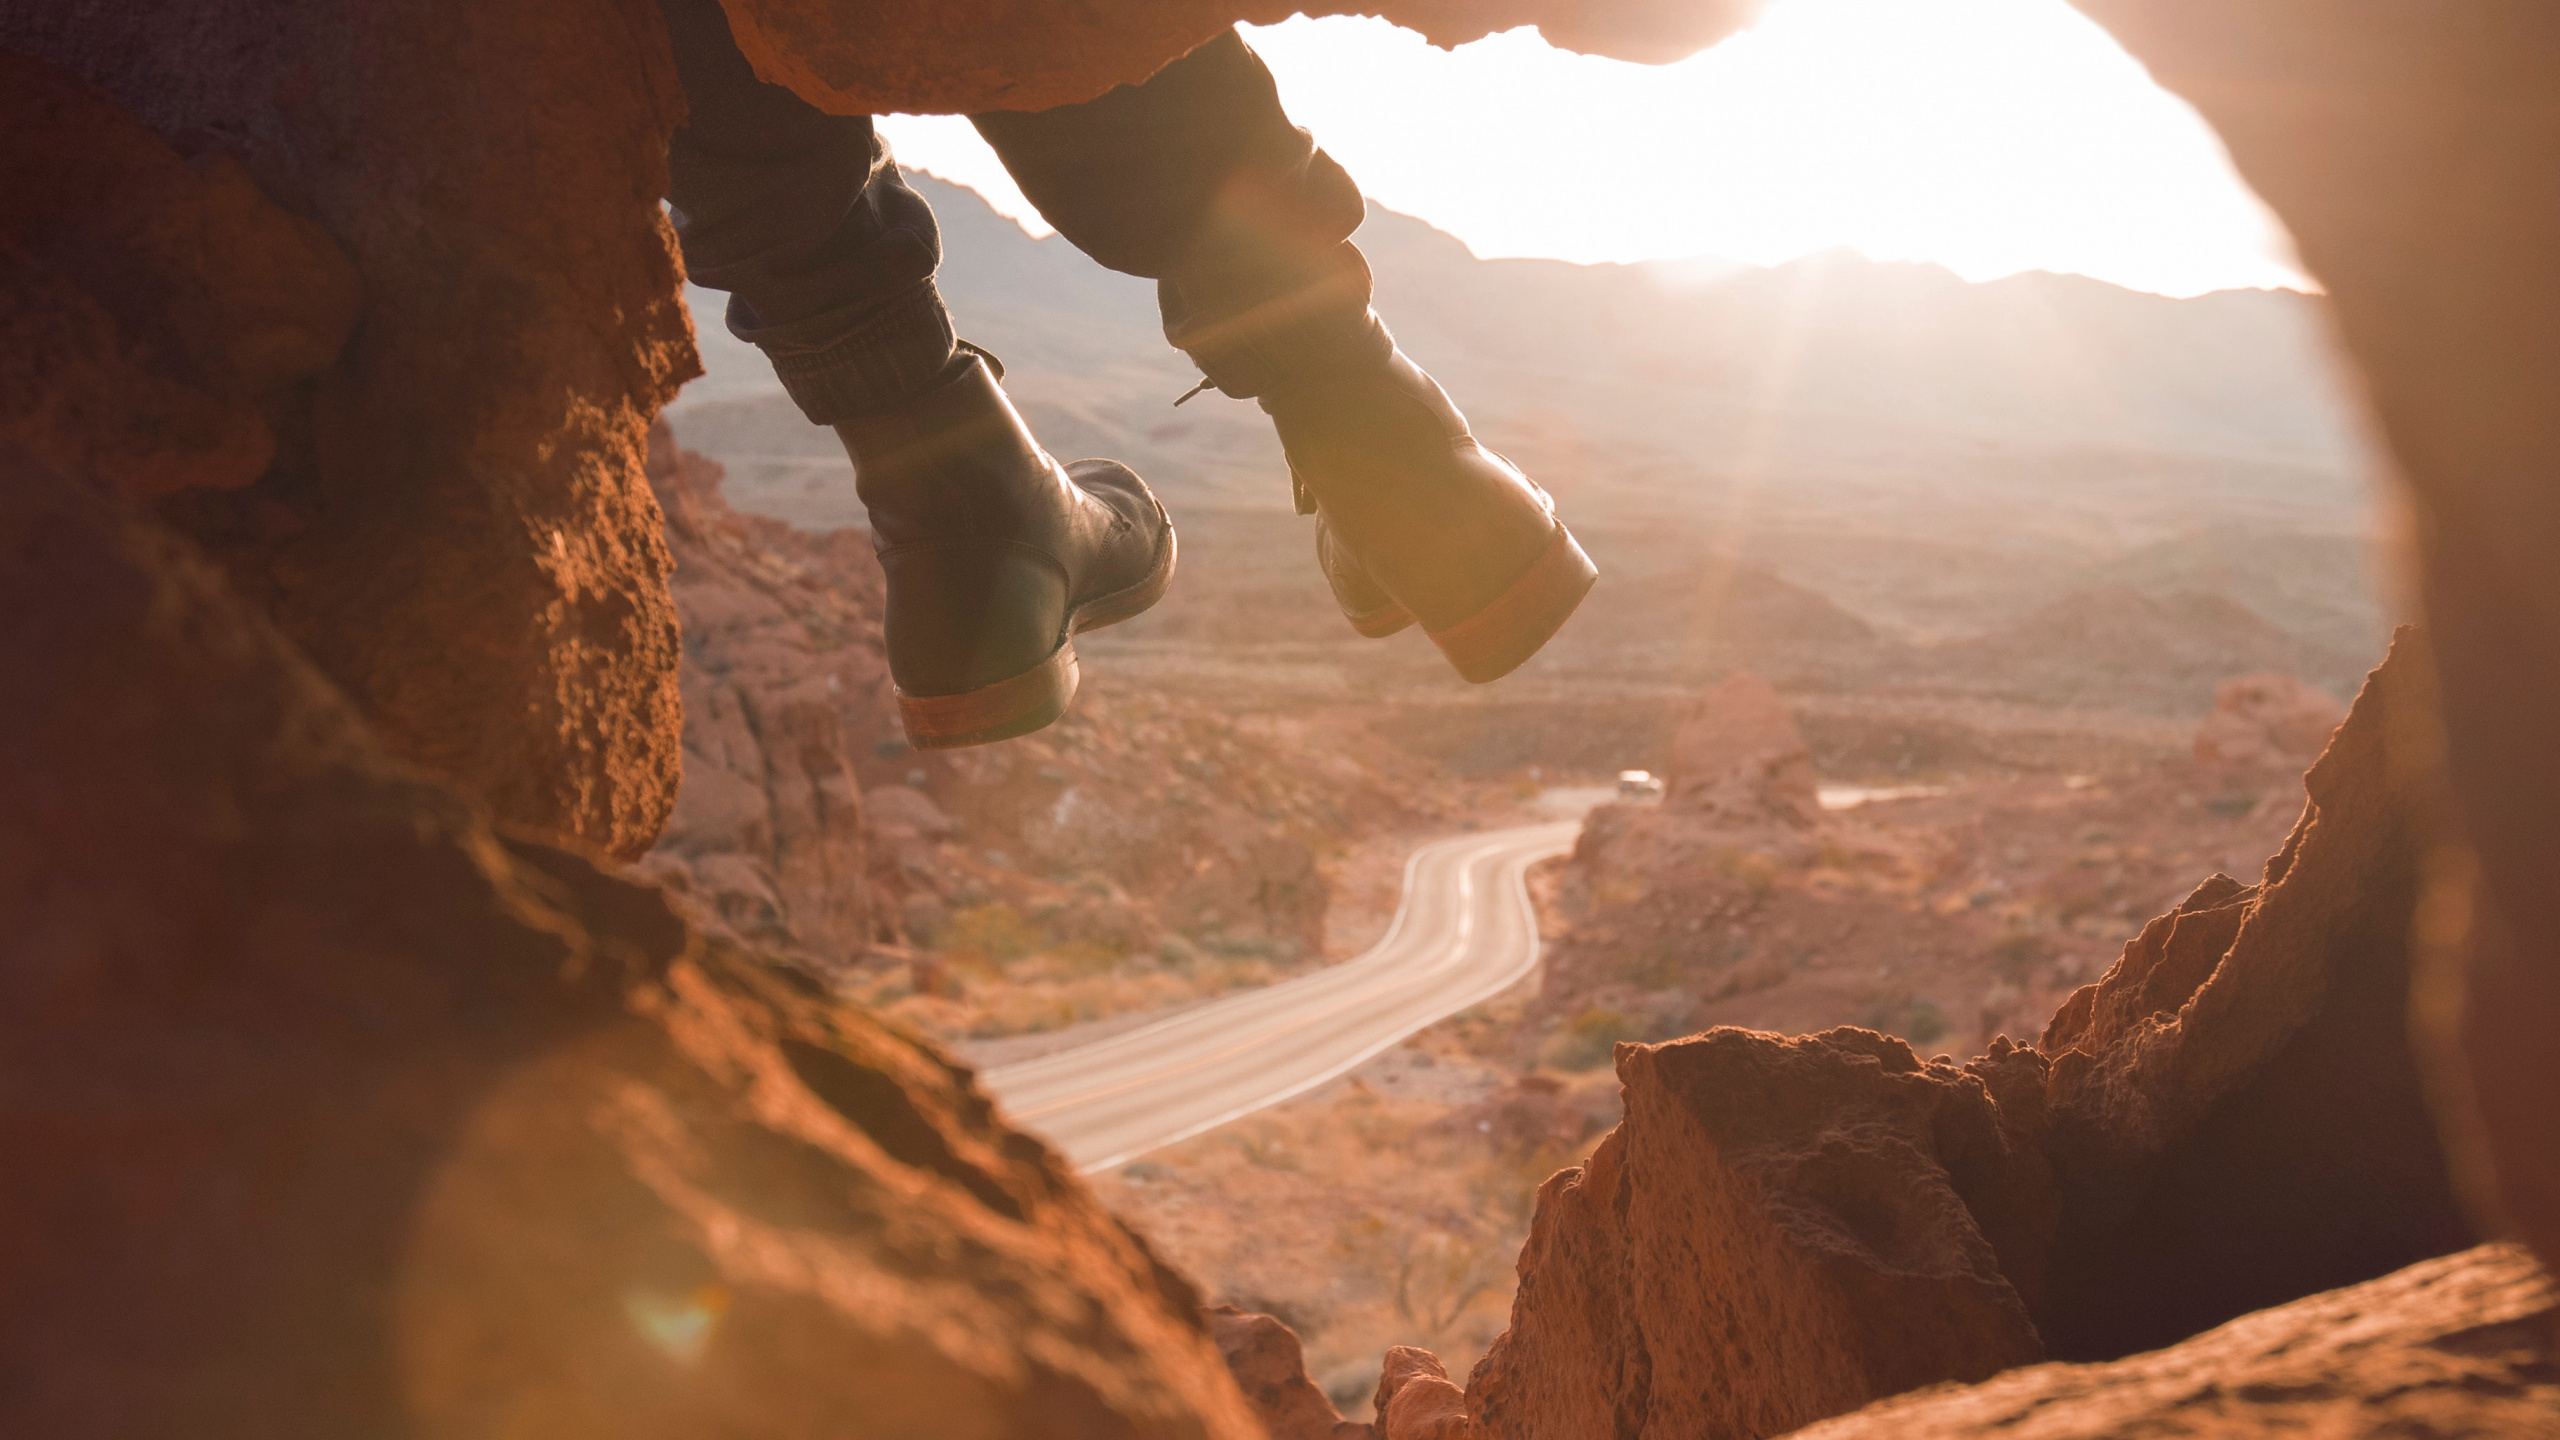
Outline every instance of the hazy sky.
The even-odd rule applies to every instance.
[[[2102,31],[2059,0],[1779,0],[1757,28],[1673,67],[1642,66],[1555,51],[1524,29],[1446,52],[1379,20],[1303,18],[1246,33],[1273,69],[1288,108],[1381,204],[1428,219],[1486,256],[1531,255],[1586,262],[1710,256],[1767,264],[1845,244],[1877,259],[1933,260],[1973,280],[2033,269],[2077,272],[2164,294],[2301,283],[2279,224],[2236,178],[2217,139],[2185,104],[2163,91]],[[963,119],[894,116],[883,124],[903,162],[979,188],[1002,210],[1045,232]]]

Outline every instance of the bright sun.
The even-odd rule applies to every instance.
[[[2279,224],[2239,180],[2209,127],[2064,0],[1779,0],[1756,28],[1675,66],[1648,67],[1556,51],[1525,29],[1446,52],[1379,20],[1302,18],[1246,33],[1274,69],[1287,107],[1381,204],[1426,218],[1485,256],[1547,256],[1583,262],[1709,257],[1768,264],[1843,245],[1878,259],[1931,260],[1973,280],[2034,269],[2076,272],[2167,295],[2246,286],[2305,286]],[[903,162],[979,188],[1005,212],[1044,230],[962,119],[895,116],[883,124]]]

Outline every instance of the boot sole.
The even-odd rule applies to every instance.
[[[972,691],[942,696],[896,694],[901,722],[910,745],[918,749],[956,749],[992,743],[1044,729],[1063,715],[1078,688],[1081,672],[1071,636],[1128,620],[1152,607],[1167,591],[1177,558],[1178,540],[1168,520],[1165,552],[1155,571],[1137,584],[1087,602],[1070,613],[1068,635],[1047,658],[1024,672]]]
[[[1428,632],[1432,641],[1466,681],[1485,684],[1511,672],[1542,648],[1576,610],[1597,579],[1597,569],[1567,529],[1559,524],[1547,549],[1495,600],[1477,613],[1440,630]]]

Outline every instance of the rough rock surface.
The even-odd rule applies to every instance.
[[[1190,1289],[1095,1204],[1051,1152],[998,1123],[965,1072],[780,968],[693,934],[655,893],[567,852],[493,830],[480,808],[380,750],[351,706],[189,546],[84,484],[14,458],[0,475],[0,663],[13,679],[0,719],[0,907],[19,919],[0,934],[0,1236],[0,1434],[230,1437],[1191,1436],[1246,1440],[1261,1433],[1218,1359]]]
[[[2198,763],[2268,769],[2299,768],[2319,756],[2345,711],[2330,693],[2284,674],[2271,672],[2230,678],[2217,687],[2214,707],[2199,724],[2192,749]]]
[[[275,434],[259,403],[332,363],[353,329],[360,300],[354,267],[319,227],[270,203],[236,160],[215,149],[200,150],[192,162],[115,103],[69,75],[19,56],[0,54],[0,90],[12,143],[0,149],[0,187],[17,199],[0,217],[0,271],[7,279],[5,421],[18,442],[57,467],[93,474],[126,495],[149,498],[192,487],[231,489],[254,482],[275,458]]]
[[[2305,782],[2310,804],[2258,887],[2216,876],[2130,942],[2115,968],[2063,1004],[2037,1046],[2052,1063],[2049,1144],[2065,1199],[2043,1332],[2056,1356],[2101,1359],[2172,1342],[2243,1312],[2357,1281],[2470,1243],[2408,1043],[2411,940],[2434,794],[2417,638],[2405,629]]]
[[[1371,1440],[1372,1426],[1344,1420],[1331,1402],[1306,1374],[1303,1349],[1297,1334],[1274,1316],[1244,1312],[1228,1304],[1209,1309],[1208,1324],[1222,1357],[1271,1440]]]
[[[2430,627],[2446,764],[2465,840],[2430,868],[2443,892],[2428,908],[2444,920],[2441,1022],[2428,1031],[2461,1057],[2498,1201],[2548,1263],[2560,1264],[2560,1003],[2560,768],[2549,717],[2560,712],[2560,576],[2549,563],[2548,539],[2560,526],[2560,278],[2549,258],[2560,245],[2560,208],[2546,203],[2548,177],[2560,162],[2560,22],[2537,0],[2489,0],[2458,15],[2420,3],[2373,3],[2345,12],[2299,0],[2243,0],[2206,7],[2177,0],[2075,0],[2214,126],[2250,185],[2276,210],[2328,297],[2410,501],[2417,596]]]
[[[894,923],[875,913],[855,756],[889,725],[887,674],[878,636],[879,575],[862,532],[786,537],[774,522],[751,522],[721,502],[717,465],[680,449],[663,420],[651,431],[649,469],[676,564],[673,592],[683,627],[684,773],[675,808],[649,869],[689,893],[730,933],[823,956],[850,957],[895,934]],[[918,791],[912,801],[890,801],[884,820],[924,831],[913,812],[933,804]]]
[[[2541,1440],[2560,1435],[2560,1363],[2552,1347],[2560,1306],[2551,1281],[2518,1246],[2489,1245],[2421,1263],[2382,1278],[2252,1314],[2168,1349],[2105,1364],[2051,1364],[2014,1371],[1982,1384],[1918,1391],[1794,1433],[1792,1440],[2106,1440],[2129,1436],[2238,1440],[2315,1435],[2328,1440],[2377,1440],[2413,1436],[2470,1436]]]
[[[1304,5],[1277,0],[1146,0],[1103,6],[1061,6],[1040,0],[902,0],[865,5],[856,18],[830,0],[722,0],[742,48],[763,76],[836,113],[966,113],[988,110],[1036,110],[1089,99],[1116,85],[1138,81],[1236,22],[1274,24],[1296,13],[1381,15],[1448,47],[1531,23],[1553,45],[1657,63],[1677,59],[1730,33],[1758,12],[1761,0],[1637,0],[1599,6],[1570,0],[1321,0]]]
[[[696,368],[662,213],[664,139],[679,109],[661,23],[643,0],[528,7],[487,0],[399,0],[375,5],[179,0],[154,6],[18,6],[0,10],[0,47],[49,63],[93,86],[162,137],[183,137],[196,158],[144,155],[130,124],[82,116],[10,124],[11,146],[65,131],[88,137],[75,151],[10,164],[89,180],[11,192],[45,197],[5,229],[81,236],[90,259],[51,272],[107,290],[94,307],[160,332],[118,336],[112,348],[211,403],[146,406],[199,438],[156,476],[128,455],[122,483],[174,494],[164,513],[212,552],[398,752],[484,798],[502,818],[631,857],[653,841],[674,797],[679,726],[675,634],[659,520],[641,472],[647,418]],[[341,353],[347,280],[317,226],[353,265],[362,319]],[[55,104],[59,94],[15,79],[0,94],[13,112]],[[133,431],[75,416],[63,425],[109,451]],[[168,192],[158,211],[130,206],[130,180]],[[47,306],[38,316],[95,336],[98,324]]]
[[[1817,785],[1809,747],[1788,706],[1765,678],[1739,671],[1710,688],[1675,733],[1665,804],[1737,824],[1779,821],[1801,825],[1812,823],[1819,815]]]
[[[1854,1029],[1791,1039],[1729,1029],[1655,1047],[1620,1047],[1627,1117],[1583,1166],[1548,1180],[1522,1257],[1512,1325],[1471,1375],[1465,1397],[1473,1435],[1561,1440],[1618,1435],[1769,1435],[1923,1383],[1981,1377],[2043,1357],[2025,1302],[2003,1271],[2002,1255],[2040,1249],[2051,1212],[2028,1203],[2051,1184],[2030,1132],[2014,1128],[1992,1097],[2017,1077],[2004,1066],[1924,1065],[1903,1043]]]

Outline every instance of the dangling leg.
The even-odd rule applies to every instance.
[[[835,427],[852,457],[887,582],[884,642],[909,740],[927,749],[984,743],[1041,728],[1062,714],[1078,683],[1073,634],[1137,615],[1163,594],[1174,564],[1175,540],[1164,512],[1138,477],[1110,460],[1061,465],[1042,450],[1000,388],[993,359],[958,340],[932,279],[941,251],[931,208],[904,182],[868,118],[829,116],[753,75],[716,0],[662,0],[690,113],[670,145],[670,209],[693,280],[729,292],[728,326],[765,351],[787,391],[812,422]]]
[[[1352,179],[1287,119],[1268,70],[1232,30],[1137,84],[1073,107],[972,117],[1024,191],[1059,232],[1107,267],[1157,280],[1168,339],[1191,355],[1215,389],[1261,403],[1284,442],[1301,510],[1318,515],[1318,553],[1346,614],[1363,634],[1386,635],[1418,619],[1462,676],[1480,682],[1500,677],[1532,656],[1576,609],[1596,573],[1543,492],[1507,461],[1481,447],[1439,386],[1401,354],[1370,306],[1370,271],[1349,238],[1365,208]]]

